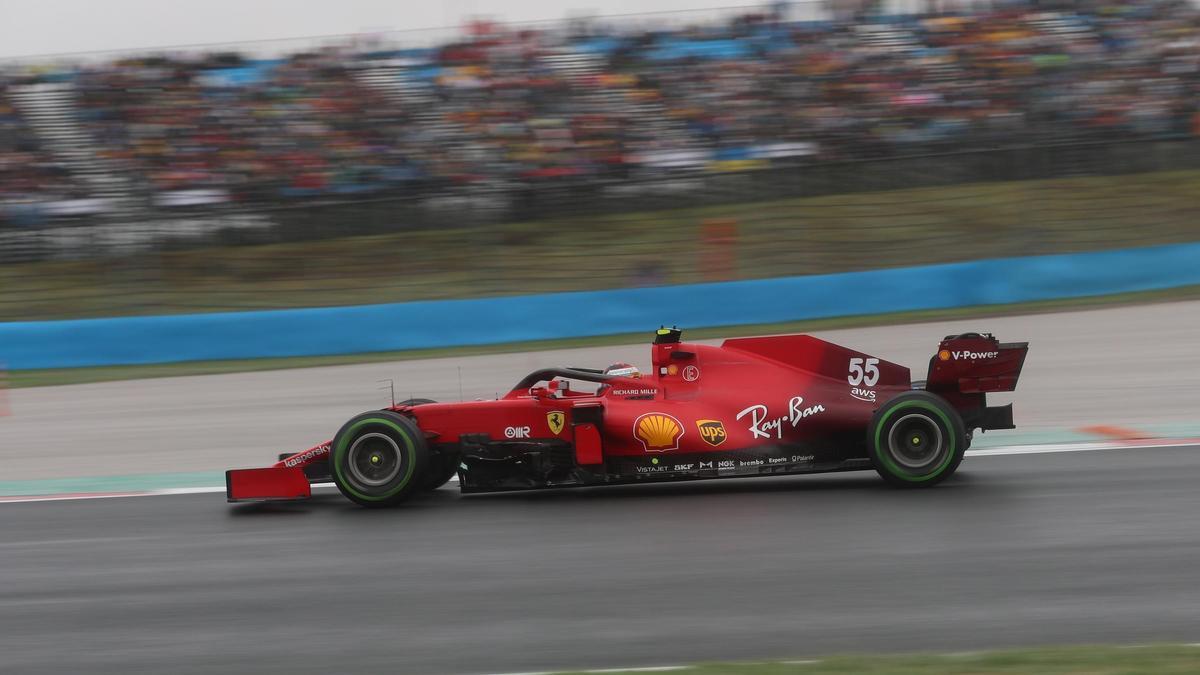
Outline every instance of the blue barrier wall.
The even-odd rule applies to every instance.
[[[0,360],[13,370],[208,360],[341,354],[511,342],[648,331],[663,323],[689,327],[755,324],[828,317],[1008,303],[1140,291],[1200,284],[1200,243],[1099,252],[986,260],[918,267],[718,283],[495,298],[270,311],[33,322],[0,323]]]

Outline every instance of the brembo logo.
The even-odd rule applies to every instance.
[[[285,460],[284,465],[290,468],[306,462],[319,456],[328,454],[330,450],[330,443],[325,443],[308,450],[300,454]]]
[[[968,360],[989,359],[997,357],[1000,353],[997,351],[982,352],[964,351],[953,351],[951,354],[952,358],[956,360]]]

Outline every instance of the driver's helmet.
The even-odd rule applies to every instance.
[[[635,378],[641,378],[641,373],[637,367],[627,363],[619,362],[611,365],[604,370],[605,375]]]

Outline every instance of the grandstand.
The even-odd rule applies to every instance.
[[[227,205],[259,205],[358,195],[444,195],[468,186],[517,195],[525,185],[591,183],[688,172],[744,171],[791,163],[902,155],[1048,141],[1183,137],[1196,134],[1200,12],[1185,2],[1070,3],[1072,11],[1046,12],[1043,5],[1014,5],[984,12],[793,21],[762,11],[720,23],[667,30],[625,30],[580,24],[530,29],[480,23],[460,39],[429,48],[328,48],[262,60],[225,52],[181,56],[153,55],[67,67],[22,68],[6,74],[0,96],[0,198],[3,223],[44,224],[48,219]]]

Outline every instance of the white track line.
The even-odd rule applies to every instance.
[[[621,668],[575,670],[563,671],[529,671],[487,674],[491,675],[554,675],[564,672],[585,673],[591,675],[598,675],[620,673],[663,672],[673,672],[691,670],[696,666],[686,665],[669,665],[667,666],[633,667]]]
[[[968,457],[1054,453],[1093,451],[1101,450],[1167,448],[1200,445],[1200,439],[1146,439],[1133,441],[1112,441],[1006,446],[969,450],[964,454]]]
[[[556,675],[563,672],[583,673],[591,675],[599,675],[619,673],[668,672],[675,672],[692,670],[697,667],[693,665],[668,665],[664,666],[628,667],[622,668],[592,669],[561,671],[536,671],[493,673],[487,675]],[[806,660],[793,660],[773,662],[752,662],[736,665],[806,665],[819,664],[820,660],[810,659]]]
[[[690,670],[697,667],[692,665],[673,665],[669,666],[633,667],[624,668],[556,671],[536,671],[493,673],[487,675],[557,675],[564,672],[573,672],[599,675],[609,673],[669,672]],[[803,660],[793,660],[758,662],[748,662],[736,663],[731,665],[812,665],[821,663],[821,659],[805,659]],[[971,658],[987,654],[990,651],[947,652],[939,656],[950,658]],[[1132,649],[1148,647],[1150,645],[1118,645],[1119,648]],[[1200,643],[1183,643],[1178,646],[1191,647],[1200,647]]]
[[[1130,450],[1183,447],[1200,445],[1200,439],[1145,439],[1140,440],[1021,445],[969,450],[964,455],[971,457],[1079,452],[1107,450]],[[88,494],[84,493],[35,495],[0,496],[0,503],[14,503],[131,497],[217,493],[223,492],[227,489],[223,486],[210,486],[156,489],[152,490]],[[313,488],[333,487],[332,483],[312,484]],[[541,675],[531,673],[519,675]],[[605,672],[601,671],[582,671],[587,672]]]
[[[651,665],[647,668],[600,668],[592,670],[581,670],[577,673],[671,673],[672,670],[692,670],[691,665]]]
[[[115,493],[74,494],[23,495],[11,496],[0,496],[0,503],[15,503],[84,500],[147,496],[161,494],[157,492],[113,492]]]
[[[226,488],[223,486],[208,486],[206,487],[194,487],[172,488],[160,489],[152,491],[152,494],[161,495],[179,495],[224,492]]]

